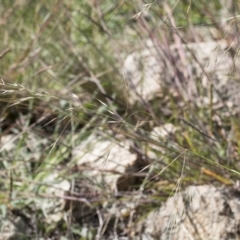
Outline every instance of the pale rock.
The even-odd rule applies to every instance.
[[[70,192],[71,185],[69,181],[65,179],[62,179],[57,172],[53,172],[52,174],[49,174],[42,178],[41,183],[42,181],[42,185],[39,190],[39,194],[41,194],[47,196],[43,199],[39,200],[36,199],[36,205],[40,208],[41,208],[45,216],[48,223],[56,222],[60,221],[63,217],[64,215],[64,211],[63,211],[66,201],[64,198],[69,190]]]
[[[80,170],[83,168],[82,173],[84,174],[92,180],[93,184],[97,184],[110,190],[116,190],[125,189],[130,186],[135,177],[125,176],[129,170],[134,169],[134,165],[137,159],[137,155],[130,152],[130,144],[127,140],[121,141],[114,140],[107,138],[98,137],[92,134],[87,140],[83,141],[80,145],[73,149],[72,154],[74,161],[75,159]]]
[[[152,128],[154,129],[150,132],[150,138],[156,141],[162,143],[160,144],[166,147],[157,146],[153,144],[149,144],[149,147],[147,153],[148,157],[152,159],[157,159],[158,157],[156,153],[157,152],[161,154],[166,154],[167,152],[167,150],[165,150],[169,147],[172,148],[175,146],[169,138],[169,136],[173,135],[177,130],[178,132],[179,128],[170,123],[167,123],[160,126]]]
[[[202,186],[189,186],[185,191],[177,193],[166,201],[159,210],[156,210],[149,214],[147,218],[144,222],[144,235],[148,237],[149,240],[157,239],[164,240],[196,240],[201,239],[216,240],[239,239],[240,206],[240,200],[237,194],[224,187],[216,187],[209,185],[204,185]]]
[[[232,57],[228,48],[230,47],[225,40],[183,44],[179,45],[174,44],[169,46],[161,46],[154,44],[151,40],[147,40],[145,46],[134,52],[127,57],[124,63],[124,76],[129,85],[130,93],[130,103],[133,103],[137,101],[141,98],[146,101],[154,99],[161,93],[163,88],[169,92],[173,89],[176,88],[180,89],[186,99],[184,100],[194,99],[194,96],[198,96],[197,90],[198,86],[205,88],[205,95],[208,96],[210,85],[213,84],[214,88],[214,101],[219,98],[218,92],[224,97],[234,99],[238,93],[236,89],[237,81],[230,77],[230,75],[234,70],[234,65],[237,60]],[[176,71],[180,72],[184,77],[179,80],[176,76]],[[236,101],[238,101],[239,97],[238,95]]]

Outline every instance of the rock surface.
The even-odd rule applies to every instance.
[[[168,199],[159,210],[150,213],[144,223],[144,228],[143,239],[158,239],[165,240],[169,239],[174,240],[196,240],[200,239],[219,240],[240,239],[240,196],[239,192],[234,192],[222,187],[218,188],[210,185],[204,185],[202,186],[190,186],[183,192],[176,193],[176,194]]]
[[[131,184],[135,177],[126,177],[127,172],[133,168],[137,158],[136,154],[130,153],[130,143],[126,140],[119,142],[117,140],[115,141],[106,137],[102,137],[94,135],[91,136],[80,144],[80,145],[73,149],[72,154],[74,161],[76,160],[80,170],[83,169],[83,174],[92,179],[92,183],[103,186],[107,189],[112,190],[126,190],[127,187],[132,185]]]
[[[230,98],[235,102],[239,100],[239,94],[236,88],[237,83],[236,79],[235,64],[236,59],[230,54],[228,43],[224,40],[218,42],[214,41],[197,43],[179,44],[181,45],[160,46],[148,40],[142,49],[134,52],[127,57],[124,64],[124,69],[125,77],[129,83],[130,95],[130,102],[133,103],[142,98],[146,101],[153,99],[160,93],[164,87],[170,90],[177,87],[186,100],[191,99],[197,95],[199,95],[198,90],[200,86],[207,90],[212,82],[214,89],[214,102],[219,101],[219,95],[221,95],[221,99]]]

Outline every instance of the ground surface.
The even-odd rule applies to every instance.
[[[239,235],[238,216],[239,140],[239,110],[238,29],[239,2],[219,1],[178,2],[174,5],[169,1],[146,3],[139,1],[126,2],[100,1],[81,2],[76,0],[51,2],[23,0],[0,2],[0,161],[0,239],[167,239],[180,239],[179,234],[184,238],[188,234],[189,239],[198,239],[199,235],[206,239],[237,239]],[[157,220],[162,213],[166,217],[161,229],[153,229],[152,219]],[[187,208],[185,200],[193,198],[200,204]],[[221,225],[222,232],[208,230]],[[183,207],[182,215],[177,212],[178,206]],[[216,223],[213,227],[209,222],[213,217]],[[206,225],[204,230],[197,224]],[[201,199],[206,199],[207,206]]]

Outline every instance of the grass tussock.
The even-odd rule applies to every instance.
[[[233,186],[239,177],[240,130],[238,105],[239,73],[237,68],[238,58],[238,22],[239,4],[234,0],[227,7],[220,1],[182,1],[173,3],[169,1],[154,1],[150,3],[135,1],[43,1],[17,0],[12,2],[8,1],[0,1],[0,161],[0,233],[8,239],[125,239],[140,236],[141,222],[152,210],[159,207],[169,197],[190,185],[208,184]],[[123,67],[126,59],[131,53],[150,48],[146,43],[149,39],[153,47],[159,54],[159,66],[163,66],[162,85],[161,91],[146,99],[138,92]],[[209,56],[204,65],[192,49],[187,44],[209,41],[226,41],[227,47],[222,55],[234,60],[233,67],[224,73],[217,68],[209,74],[204,70],[209,61],[217,62],[215,55]],[[124,144],[128,146],[127,150],[135,159],[133,166],[127,166],[124,173],[116,167],[108,167],[111,156],[114,160],[122,149]],[[97,169],[83,160],[84,164],[79,164],[81,158],[101,148],[98,142],[110,143],[99,158],[102,162]],[[215,74],[231,79],[231,88],[222,91],[214,80]],[[108,182],[97,180],[101,175],[104,180],[105,174],[118,177],[116,185],[109,187]],[[84,143],[84,147],[81,151],[81,157],[74,155],[75,148]],[[120,150],[112,157],[113,146],[118,146]],[[200,75],[191,71],[191,66],[197,66]],[[236,99],[232,106],[226,102],[230,99]],[[143,61],[139,68],[143,70],[147,63]],[[203,86],[202,80],[205,76],[208,86]],[[192,93],[188,91],[191,82],[193,86]],[[178,50],[171,50],[174,44]],[[135,100],[130,99],[134,92]]]

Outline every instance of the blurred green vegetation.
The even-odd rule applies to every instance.
[[[231,185],[238,177],[239,144],[240,128],[237,115],[224,116],[221,111],[214,112],[221,120],[221,125],[211,119],[212,108],[202,108],[190,103],[181,108],[178,104],[179,99],[171,95],[157,98],[144,104],[140,101],[131,105],[128,101],[128,84],[123,77],[123,63],[127,56],[134,51],[148,38],[156,38],[161,42],[173,43],[173,33],[169,14],[166,9],[170,9],[178,32],[187,43],[194,38],[189,32],[189,28],[212,27],[223,37],[225,29],[219,22],[227,17],[222,15],[224,5],[219,1],[154,1],[150,2],[132,1],[101,1],[55,0],[51,1],[17,0],[13,1],[1,0],[0,5],[0,77],[2,81],[0,88],[0,133],[4,136],[13,136],[15,146],[9,151],[2,146],[0,153],[0,196],[1,214],[0,223],[8,215],[25,216],[27,224],[33,226],[33,230],[22,239],[33,239],[33,235],[43,238],[59,239],[64,236],[68,239],[95,239],[98,228],[96,216],[102,211],[107,223],[102,236],[112,236],[113,232],[122,233],[129,218],[125,219],[116,227],[117,216],[107,215],[111,205],[121,206],[132,201],[132,195],[137,194],[142,190],[149,199],[147,203],[143,203],[134,214],[134,221],[139,222],[145,214],[157,207],[173,193],[179,180],[183,187],[193,184],[209,183]],[[66,216],[55,222],[48,223],[48,214],[42,201],[55,199],[44,190],[59,180],[50,178],[56,174],[60,178],[72,182],[85,180],[90,192],[101,187],[92,186],[75,168],[76,163],[71,160],[71,150],[95,131],[99,131],[114,139],[116,134],[121,134],[127,139],[133,140],[134,148],[142,160],[147,158],[145,151],[151,149],[161,161],[152,163],[151,171],[147,170],[132,189],[131,193],[126,192],[118,198],[102,187],[102,193],[93,204],[95,211],[90,222],[86,215],[79,220],[73,217],[71,206],[66,211]],[[149,134],[153,127],[170,122],[180,128],[173,137],[153,141]],[[237,1],[234,2],[228,13],[234,15],[239,10]],[[202,127],[215,141],[195,129],[202,129]],[[165,149],[166,154],[159,153],[153,146]],[[231,142],[227,139],[229,131],[234,131]],[[181,120],[180,116],[185,116],[185,123]],[[170,113],[165,114],[163,109],[168,109]],[[139,128],[138,122],[144,122]]]

